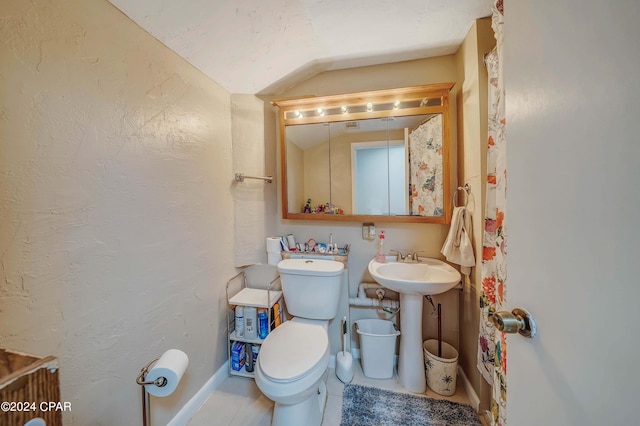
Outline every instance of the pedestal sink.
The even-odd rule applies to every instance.
[[[369,264],[368,269],[374,280],[384,287],[400,293],[400,313],[401,329],[398,368],[398,376],[403,387],[411,392],[422,393],[426,392],[426,383],[422,341],[422,318],[423,300],[425,295],[436,295],[447,291],[457,285],[461,279],[460,273],[450,265],[440,260],[428,258],[420,258],[420,262],[414,263],[396,262],[394,257],[387,257],[388,261],[384,263],[376,262],[374,258]]]

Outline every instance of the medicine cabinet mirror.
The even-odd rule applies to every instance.
[[[432,85],[319,97],[310,97],[272,101],[280,110],[282,209],[284,219],[315,220],[450,223],[452,208],[450,185],[450,136],[449,93],[455,83],[444,83]]]

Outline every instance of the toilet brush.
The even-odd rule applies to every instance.
[[[343,316],[342,325],[342,351],[338,352],[336,356],[336,375],[342,382],[346,384],[351,382],[353,378],[353,361],[352,354],[346,351],[347,325],[347,318]]]

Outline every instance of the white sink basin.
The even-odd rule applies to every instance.
[[[461,279],[460,273],[451,266],[444,262],[436,259],[424,258],[418,263],[402,263],[393,261],[395,257],[387,257],[387,263],[379,263],[373,259],[369,264],[368,269],[373,278],[382,286],[398,292],[400,296],[400,321],[401,329],[398,368],[398,376],[403,387],[411,392],[424,393],[426,389],[425,370],[422,343],[422,319],[423,299],[425,295],[434,295],[446,292],[457,285]]]
[[[446,292],[458,284],[461,279],[460,273],[450,265],[440,260],[428,258],[421,258],[419,263],[408,263],[394,262],[382,263],[376,262],[374,258],[369,264],[368,269],[374,280],[383,286],[400,293],[422,295],[434,295]]]

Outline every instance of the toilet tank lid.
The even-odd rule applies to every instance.
[[[285,259],[278,263],[277,268],[280,273],[284,273],[300,275],[319,276],[333,276],[340,275],[344,269],[343,263],[331,260],[315,259]]]

